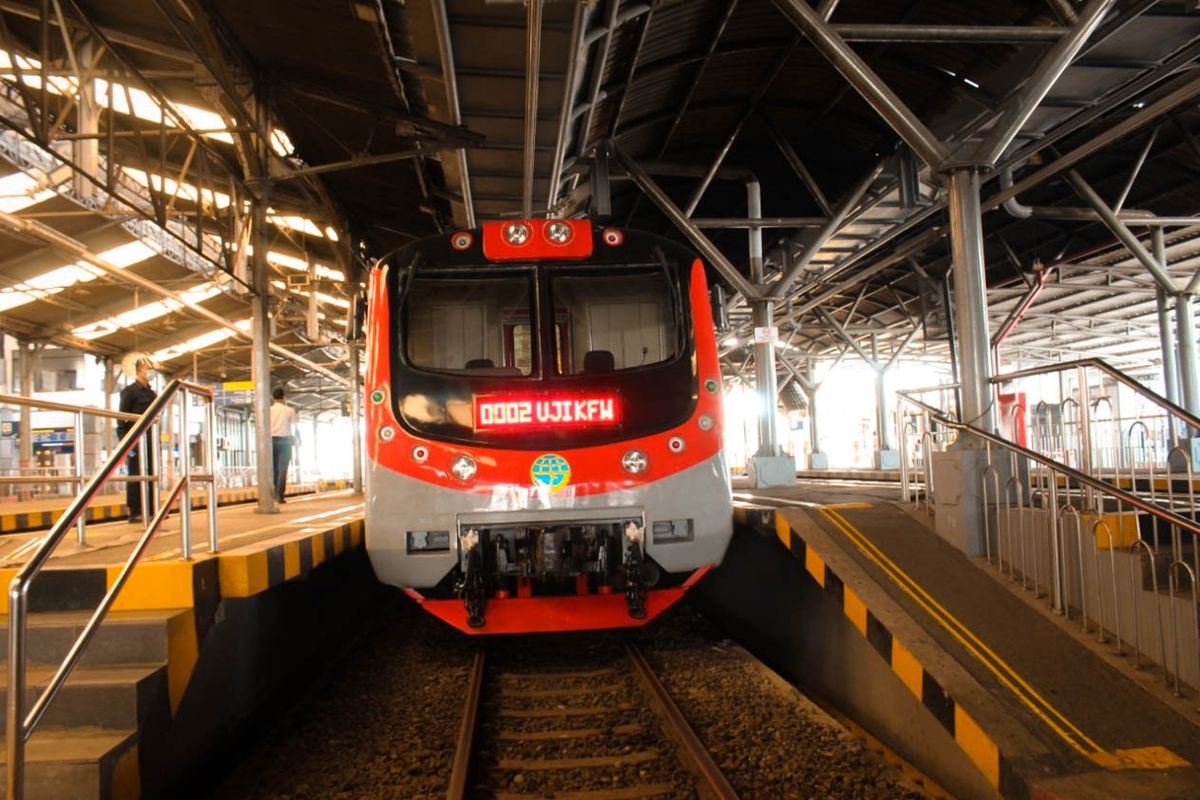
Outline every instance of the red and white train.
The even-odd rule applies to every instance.
[[[732,532],[731,498],[722,442],[721,378],[703,265],[692,251],[657,236],[571,220],[487,221],[481,229],[418,240],[381,260],[370,275],[366,387],[367,452],[366,545],[380,580],[402,588],[436,616],[468,633],[546,632],[641,625],[667,608],[722,558]]]

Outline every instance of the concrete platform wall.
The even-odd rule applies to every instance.
[[[891,631],[863,606],[861,631],[845,612],[847,590],[831,569],[824,587],[813,579],[802,558],[789,557],[770,528],[772,521],[758,531],[740,525],[723,564],[696,587],[691,596],[701,609],[724,625],[774,669],[818,699],[837,708],[960,798],[994,798],[1002,775],[998,760],[990,778],[980,771],[952,732],[956,718],[963,731],[972,723],[916,660],[911,661],[907,684],[892,664],[892,652],[914,658],[906,649],[893,647]],[[926,638],[914,629],[905,633],[909,642]],[[1024,787],[1015,787],[1005,796],[1027,796]]]

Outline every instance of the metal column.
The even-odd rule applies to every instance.
[[[997,429],[990,382],[991,372],[986,296],[985,268],[980,203],[980,174],[978,168],[966,167],[953,170],[949,176],[949,207],[954,284],[955,320],[958,348],[958,360],[962,390],[964,422],[992,431]]]
[[[779,455],[776,406],[777,398],[777,384],[774,345],[771,341],[759,342],[754,343],[755,383],[759,407],[757,456],[774,456]],[[748,239],[750,278],[754,284],[761,285],[763,280],[763,265],[762,228],[755,226],[748,229]],[[768,300],[753,300],[752,304],[753,323],[756,328],[770,328],[773,323],[774,303]],[[747,185],[748,218],[753,219],[761,218],[761,200],[760,185],[755,181]]]
[[[1156,296],[1165,395],[1170,402],[1179,404],[1179,375],[1176,358],[1176,345],[1172,332],[1167,293],[1159,286]],[[1155,260],[1165,268],[1167,263],[1165,248],[1164,233],[1161,228],[1155,228],[1152,233]]]
[[[1197,371],[1196,337],[1193,304],[1193,296],[1185,293],[1181,293],[1176,296],[1176,323],[1178,342],[1179,368],[1183,405],[1185,409],[1194,415],[1200,413],[1200,382]]]
[[[350,350],[351,385],[350,395],[351,403],[352,443],[353,459],[353,490],[358,493],[363,492],[363,454],[361,430],[362,424],[362,389],[360,385],[360,353],[358,344],[352,342],[349,344]]]
[[[268,236],[266,217],[268,182],[258,180],[252,188],[255,193],[252,203],[254,247],[252,257],[252,373],[255,389],[254,400],[256,484],[258,488],[257,513],[277,513],[273,487],[272,446],[269,417],[270,395],[271,391],[269,343],[269,268],[267,260]]]

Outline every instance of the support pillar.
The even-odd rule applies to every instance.
[[[814,470],[823,469],[828,469],[829,465],[828,456],[820,450],[820,438],[819,434],[816,396],[818,387],[811,381],[812,374],[810,367],[809,374],[811,388],[806,388],[806,395],[808,406],[810,434],[810,460],[809,467]]]
[[[256,180],[250,188],[254,193],[252,204],[254,245],[251,266],[253,293],[251,298],[252,314],[251,330],[252,336],[252,375],[255,386],[254,403],[256,484],[258,489],[257,513],[278,513],[273,490],[272,447],[269,416],[271,388],[269,344],[269,268],[267,256],[269,242],[266,216],[269,182]]]
[[[75,57],[79,71],[80,89],[76,106],[77,120],[77,134],[95,134],[98,137],[77,139],[72,142],[72,157],[79,170],[73,177],[73,191],[81,197],[91,197],[98,191],[97,185],[84,176],[99,177],[100,171],[99,146],[99,109],[95,101],[95,82],[90,69],[94,59],[94,47],[89,37],[79,41],[75,49]]]
[[[880,363],[878,349],[878,337],[873,333],[871,339],[873,364],[875,375],[877,442],[874,463],[875,470],[899,469],[899,454],[892,444],[889,409],[886,400],[886,381],[887,367]]]
[[[963,167],[951,172],[949,178],[949,204],[954,285],[955,325],[963,407],[963,422],[991,431],[997,430],[992,388],[986,296],[986,286],[980,200],[980,173],[977,167]]]
[[[1157,308],[1164,386],[1164,394],[1169,401],[1178,405],[1180,401],[1179,394],[1179,377],[1176,356],[1176,345],[1170,317],[1170,310],[1166,293],[1161,288],[1156,292]]]
[[[350,342],[351,387],[350,392],[351,408],[353,466],[353,490],[357,493],[363,493],[363,454],[361,430],[362,426],[362,389],[360,385],[360,353],[358,343]]]
[[[795,462],[791,456],[781,455],[778,440],[777,408],[778,392],[774,343],[770,341],[756,341],[754,345],[755,383],[758,400],[758,449],[747,466],[747,472],[756,488],[795,484]],[[763,262],[762,227],[755,226],[749,229],[748,237],[749,261],[751,281],[757,286],[763,285]],[[774,302],[766,299],[750,300],[754,328],[769,328],[773,326]],[[750,181],[747,185],[748,218],[761,219],[761,203],[760,184]]]
[[[20,431],[19,440],[19,468],[22,473],[30,474],[34,465],[33,460],[33,442],[31,412],[30,406],[22,405],[19,412]],[[31,399],[33,393],[33,378],[36,362],[40,355],[39,350],[33,343],[22,341],[20,345],[20,396]],[[32,496],[32,484],[26,484],[17,491],[22,500]]]
[[[991,431],[997,430],[991,380],[990,341],[987,316],[985,270],[980,201],[980,173],[978,167],[955,168],[949,175],[949,207],[954,288],[954,323],[964,422]],[[946,452],[933,454],[932,463],[936,502],[935,529],[940,536],[970,557],[985,553],[983,514],[988,513],[980,493],[981,476],[986,466],[986,451],[973,436],[959,436],[956,447]]]
[[[1200,376],[1198,376],[1197,365],[1193,295],[1181,293],[1176,296],[1176,325],[1178,341],[1179,371],[1182,393],[1183,407],[1194,415],[1200,415]]]

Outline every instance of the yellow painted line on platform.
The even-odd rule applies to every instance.
[[[284,543],[284,581],[291,580],[300,574],[301,563],[300,554],[300,546],[298,541],[293,541]]]
[[[1007,688],[1020,702],[1072,748],[1099,765],[1111,769],[1138,767],[1117,765],[1116,759],[1085,734],[1016,672],[1012,667],[986,645],[964,624],[943,607],[916,582],[835,509],[823,507],[819,512],[837,528],[868,558],[945,629]]]
[[[873,504],[860,501],[850,501],[852,502],[847,502],[823,505],[822,508],[849,510],[860,510],[873,508]]]
[[[813,577],[820,586],[825,587],[826,583],[825,574],[825,563],[822,557],[814,551],[813,547],[805,547],[805,568]]]
[[[264,591],[269,587],[268,562],[267,551],[263,550],[244,554],[219,556],[219,568],[221,592],[223,597],[249,597]]]

